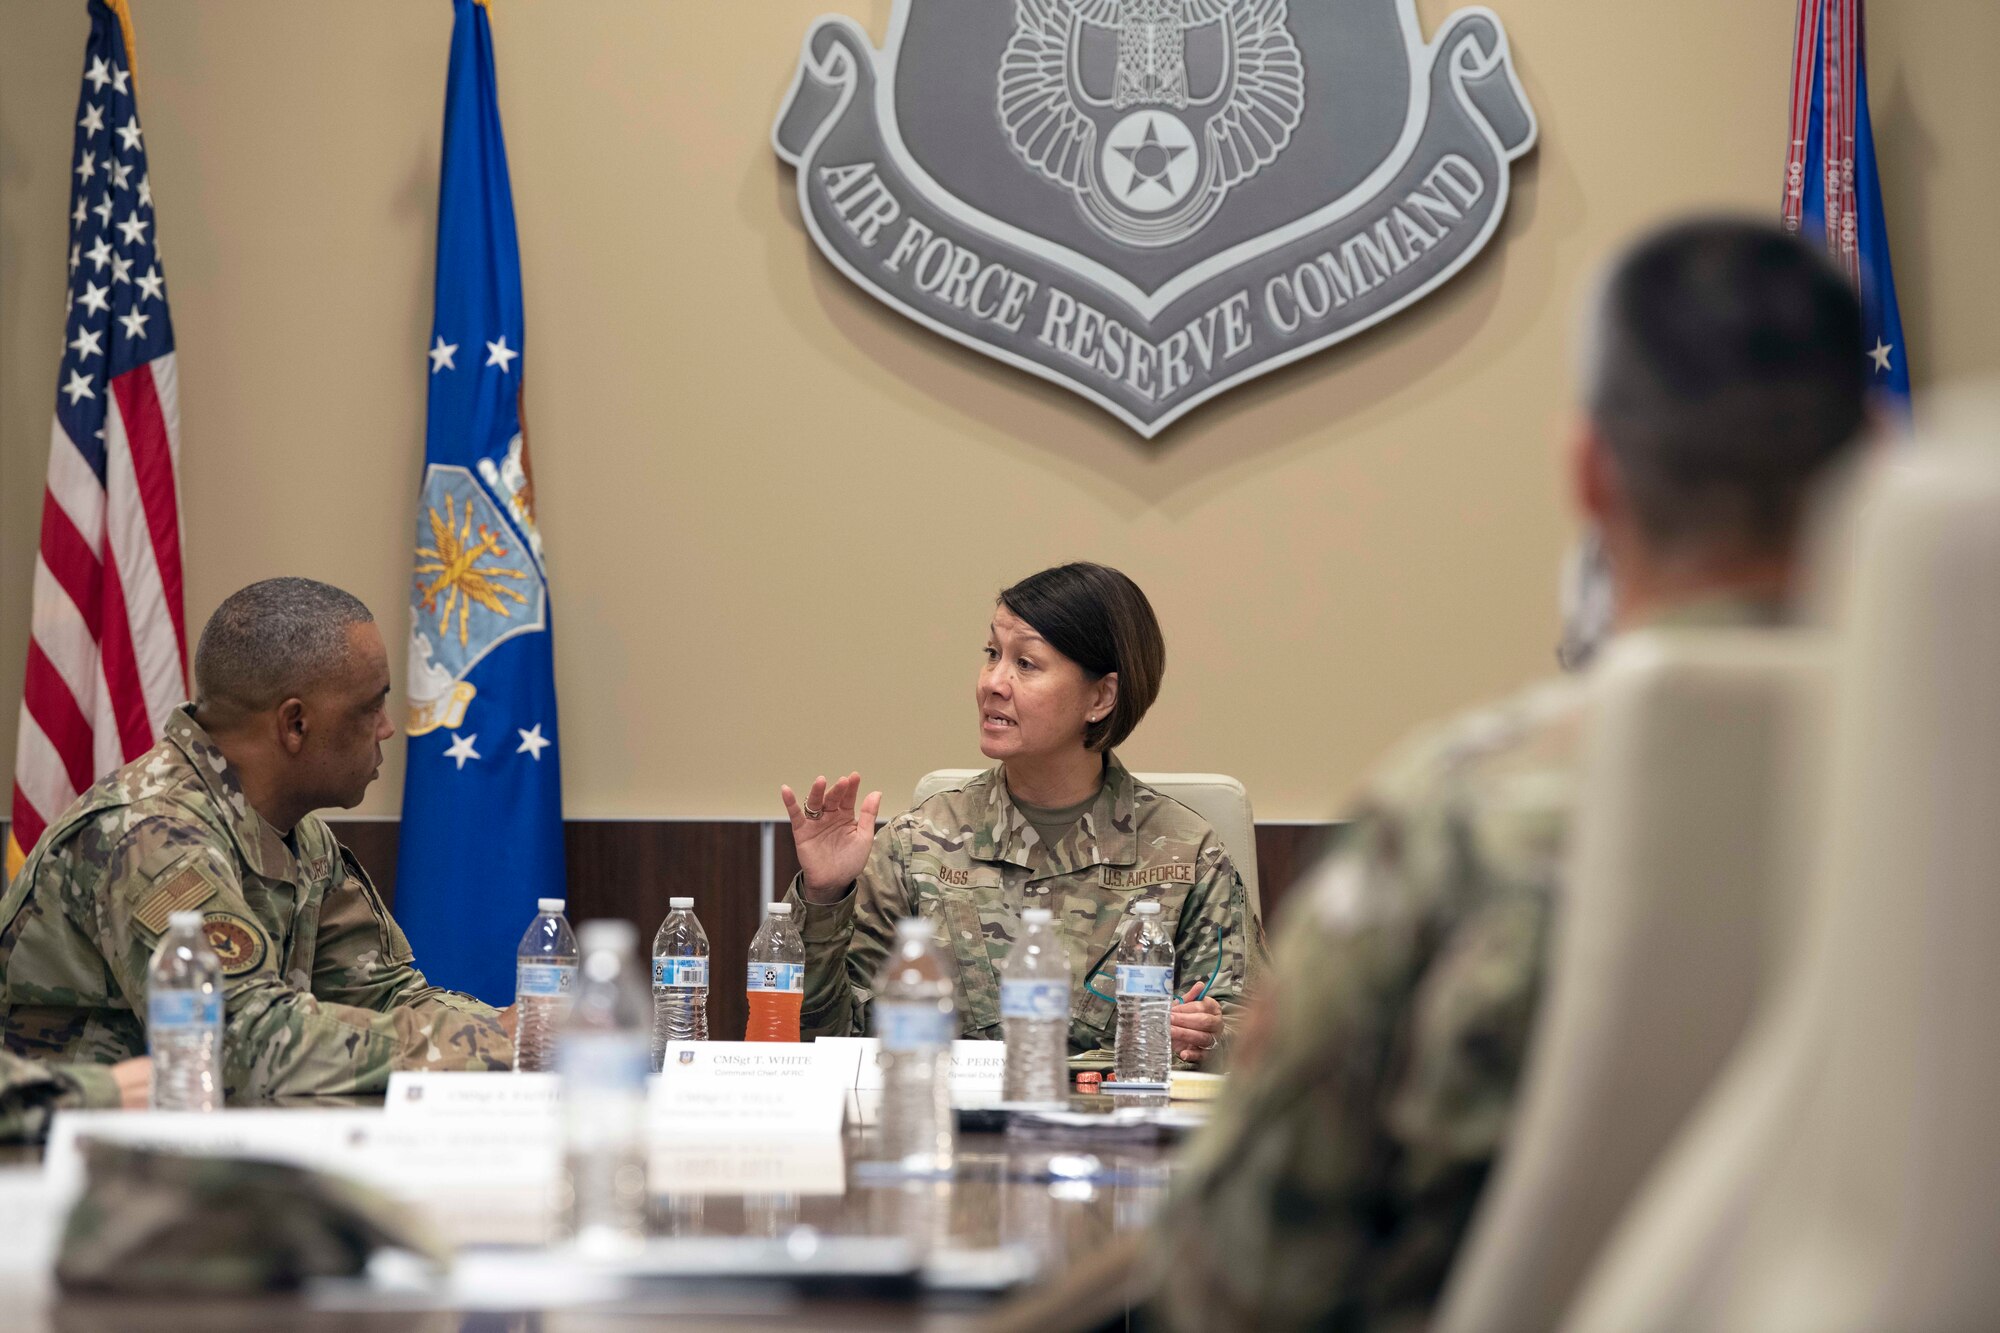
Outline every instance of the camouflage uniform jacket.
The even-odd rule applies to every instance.
[[[0,1048],[0,1142],[39,1141],[45,1134],[55,1109],[116,1108],[122,1104],[119,1090],[108,1065],[88,1064],[49,1064],[30,1060]]]
[[[1232,1020],[1261,947],[1242,880],[1213,830],[1189,808],[1134,780],[1112,757],[1097,799],[1061,841],[1047,846],[1010,799],[1000,768],[984,771],[892,820],[877,833],[868,863],[854,889],[832,905],[807,904],[796,879],[788,895],[801,919],[807,955],[803,1023],[805,1036],[864,1034],[876,974],[892,944],[896,920],[918,914],[936,923],[956,963],[956,998],[962,1037],[1000,1040],[999,967],[1020,930],[1020,913],[1031,906],[1051,909],[1069,956],[1073,982],[1069,1047],[1079,1063],[1102,1064],[1115,1044],[1113,953],[1131,902],[1157,898],[1176,942],[1176,997],[1199,980]]]
[[[1541,986],[1575,795],[1586,695],[1582,679],[1564,677],[1417,737],[1371,780],[1331,856],[1293,891],[1248,1051],[1184,1161],[1157,1236],[1154,1313],[1167,1328],[1396,1328],[1424,1326],[1505,1137]],[[1773,623],[1769,604],[1725,599],[1681,609],[1655,623],[1684,626]]]
[[[300,821],[289,844],[249,806],[223,754],[184,708],[173,713],[158,746],[85,792],[45,833],[0,903],[0,1035],[9,1049],[44,1060],[110,1062],[146,1053],[146,968],[173,910],[199,910],[225,976],[224,1084],[230,1098],[380,1091],[393,1068],[501,1070],[511,1065],[512,1048],[492,1009],[467,996],[429,986],[413,965],[410,945],[358,863],[316,815]]]

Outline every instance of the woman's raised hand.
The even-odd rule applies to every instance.
[[[816,902],[832,902],[857,879],[866,864],[875,834],[875,823],[882,796],[880,791],[872,792],[856,806],[860,783],[859,773],[852,773],[829,786],[824,775],[815,779],[802,806],[790,786],[781,786],[781,797],[789,815],[806,898]]]

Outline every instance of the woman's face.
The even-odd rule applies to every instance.
[[[1093,681],[1081,667],[1048,644],[1035,629],[1002,604],[995,607],[976,688],[982,754],[1002,762],[1083,749],[1086,725],[1108,712],[1116,696],[1116,673]]]

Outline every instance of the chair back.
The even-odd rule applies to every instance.
[[[1605,1235],[1734,1047],[1770,974],[1783,913],[1778,895],[1792,830],[1787,763],[1816,692],[1825,648],[1816,635],[1765,630],[1656,630],[1615,642],[1592,674],[1582,780],[1554,936],[1545,1001],[1536,1019],[1514,1125],[1443,1296],[1436,1333],[1532,1333],[1554,1327],[1582,1280]]]
[[[1911,448],[1872,477],[1861,498],[1840,618],[1823,823],[1800,955],[1776,1003],[1614,1235],[1565,1324],[1571,1330],[1838,1330],[1989,1328],[2000,1305],[2000,1154],[1993,1150],[1994,1107],[2000,1106],[2000,1047],[1991,1030],[2000,999],[2000,507],[2000,452],[1989,440],[1971,447]]]

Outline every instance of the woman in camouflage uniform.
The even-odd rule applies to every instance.
[[[802,803],[788,786],[781,789],[802,869],[788,892],[807,944],[803,1027],[807,1036],[866,1033],[873,982],[900,918],[919,915],[936,923],[956,960],[956,996],[962,1036],[985,1040],[1001,1037],[998,971],[1029,907],[1049,907],[1067,946],[1074,984],[1069,1045],[1074,1065],[1106,1065],[1116,1040],[1111,957],[1131,902],[1158,899],[1177,946],[1173,1050],[1186,1065],[1211,1060],[1240,1001],[1257,936],[1243,883],[1213,830],[1192,810],[1133,779],[1110,751],[1135,728],[1157,695],[1166,653],[1157,622],[1144,594],[1128,577],[1103,565],[1071,564],[1038,573],[999,594],[975,690],[982,753],[999,764],[874,829],[881,792],[859,799],[860,776],[815,780]]]

